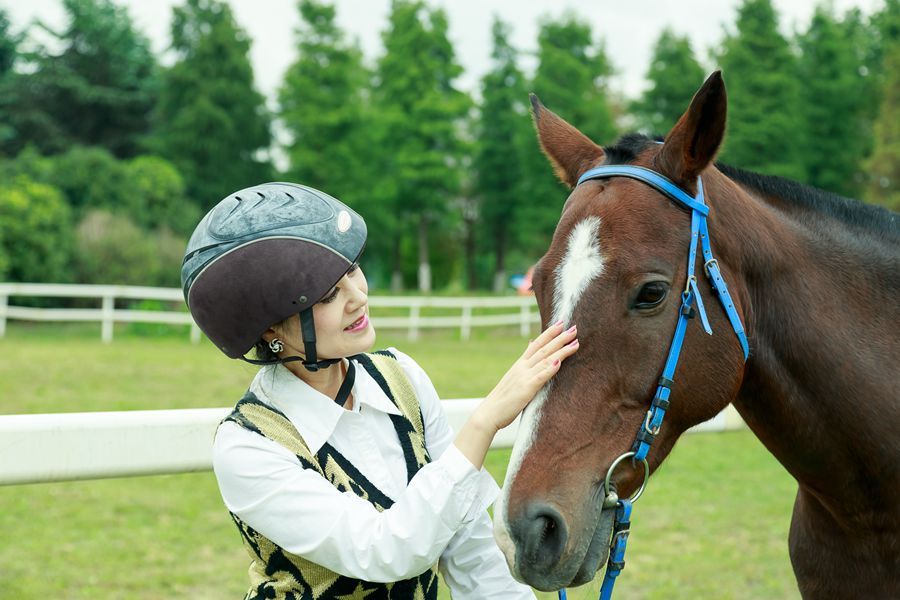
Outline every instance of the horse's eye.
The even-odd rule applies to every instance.
[[[659,281],[655,281],[644,284],[640,290],[635,301],[635,308],[642,309],[647,309],[652,308],[660,304],[666,297],[669,287],[667,283]]]

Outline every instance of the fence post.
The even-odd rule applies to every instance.
[[[527,305],[523,305],[520,310],[520,337],[528,337],[530,333],[531,328],[530,317],[530,307]]]
[[[200,330],[196,323],[192,321],[190,327],[190,339],[192,343],[197,344],[200,342]]]
[[[115,297],[110,295],[105,295],[102,299],[102,325],[101,338],[104,343],[108,343],[112,341],[113,337],[114,319],[114,303]]]
[[[417,302],[410,307],[410,319],[408,335],[408,341],[416,341],[419,336],[420,306]]]
[[[466,341],[470,340],[472,319],[472,307],[469,303],[462,307],[461,332],[461,340]]]
[[[8,296],[4,294],[5,295],[0,295],[0,338],[5,336],[7,318]]]

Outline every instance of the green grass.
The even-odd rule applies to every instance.
[[[247,558],[220,498],[211,472],[126,479],[0,487],[0,599],[45,598],[240,598],[245,591]],[[615,598],[794,598],[798,596],[787,554],[786,537],[796,485],[749,432],[685,436],[635,507],[626,569],[617,583]],[[0,341],[1,414],[226,406],[233,403],[245,388],[255,368],[225,359],[207,342],[191,346],[186,335],[143,339],[118,330],[113,344],[100,344],[99,329],[88,325],[27,327],[16,323]],[[452,333],[430,335],[412,344],[397,336],[380,336],[379,347],[394,345],[416,358],[429,373],[442,397],[483,396],[525,345],[522,339],[475,331],[472,343],[460,343]],[[510,451],[500,450],[489,453],[487,467],[501,481]],[[569,592],[573,600],[597,598],[598,582]],[[555,598],[555,594],[538,594],[541,599]]]

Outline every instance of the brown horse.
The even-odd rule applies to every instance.
[[[712,247],[749,340],[750,354],[746,361],[734,329],[699,268],[697,279],[714,335],[707,335],[696,318],[689,322],[666,417],[647,458],[652,472],[665,458],[682,432],[733,403],[750,428],[799,484],[789,536],[790,556],[802,595],[807,598],[900,598],[900,230],[897,215],[779,178],[762,176],[713,162],[726,128],[726,92],[718,71],[708,78],[662,145],[640,135],[625,136],[613,147],[601,148],[532,98],[533,114],[541,144],[560,178],[572,187],[551,244],[534,271],[533,282],[544,326],[559,319],[578,324],[581,349],[526,409],[495,518],[495,534],[515,577],[543,591],[590,582],[608,554],[612,511],[603,509],[602,481],[614,460],[629,451],[646,416],[673,334],[686,281],[691,214],[649,185],[623,176],[576,182],[585,171],[604,164],[635,164],[661,173],[693,197],[700,176],[705,194]],[[643,469],[625,461],[612,474],[620,496],[633,493],[643,482]]]

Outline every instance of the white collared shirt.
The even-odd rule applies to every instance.
[[[314,454],[327,441],[395,504],[380,513],[371,503],[350,492],[341,493],[317,472],[302,468],[296,456],[281,445],[229,421],[220,426],[215,439],[213,465],[226,507],[248,525],[288,551],[345,576],[373,582],[393,582],[419,575],[436,562],[455,600],[473,598],[534,599],[532,589],[514,581],[492,534],[492,525],[486,509],[497,496],[499,489],[487,470],[477,471],[453,444],[454,434],[446,420],[438,396],[428,376],[411,358],[391,347],[412,384],[421,406],[427,448],[433,461],[421,468],[408,484],[404,454],[389,415],[401,413],[366,371],[357,363],[352,410],[346,410],[293,375],[284,365],[263,367],[249,387],[259,400],[286,414]]]

